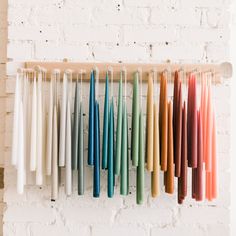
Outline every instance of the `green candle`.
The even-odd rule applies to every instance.
[[[132,110],[132,128],[131,151],[132,165],[137,167],[138,165],[139,138],[139,86],[138,77],[138,73],[137,71],[134,75],[133,87],[133,91]]]
[[[144,154],[145,156],[144,147],[144,127],[143,114],[141,109],[139,119],[139,161],[137,169],[137,183],[136,200],[137,204],[141,204],[143,203],[144,195],[144,173],[145,159]]]
[[[128,195],[128,172],[129,164],[128,166],[129,161],[128,156],[128,130],[127,115],[126,104],[124,101],[123,106],[122,125],[122,134],[121,157],[121,166],[120,185],[120,194],[123,195]]]
[[[107,169],[108,150],[108,123],[109,115],[109,85],[108,72],[106,75],[105,91],[104,108],[104,112],[103,129],[103,141],[102,158],[102,169]]]
[[[72,148],[72,168],[73,170],[77,170],[78,165],[77,163],[78,159],[78,155],[79,149],[78,151],[79,133],[79,95],[78,86],[78,82],[76,82],[75,94],[74,103],[74,114],[73,131]]]
[[[121,156],[121,147],[122,129],[122,108],[123,104],[122,100],[122,79],[120,79],[119,86],[118,106],[117,121],[116,141],[116,157],[115,170],[115,174],[118,175],[120,174]]]

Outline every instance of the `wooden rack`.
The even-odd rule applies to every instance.
[[[228,78],[232,77],[232,66],[229,62],[225,62],[220,64],[179,64],[165,63],[161,64],[139,63],[93,63],[67,62],[66,60],[62,62],[39,62],[35,61],[25,62],[24,70],[28,71],[44,69],[47,79],[51,79],[51,73],[56,71],[60,71],[61,77],[65,71],[70,70],[73,72],[73,79],[76,79],[78,74],[83,70],[87,74],[82,78],[85,80],[89,80],[90,76],[90,71],[97,68],[99,72],[99,80],[104,80],[106,72],[110,69],[112,69],[114,77],[114,80],[118,80],[121,71],[125,69],[127,72],[127,81],[132,80],[132,74],[137,70],[141,69],[143,74],[143,80],[147,79],[147,75],[153,70],[158,72],[169,71],[173,73],[175,71],[182,71],[185,73],[194,73],[198,74],[202,72],[203,73],[214,73],[215,77],[215,82],[220,82],[222,78]]]

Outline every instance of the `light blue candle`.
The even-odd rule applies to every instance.
[[[109,137],[108,156],[108,196],[109,198],[113,197],[114,193],[114,168],[113,164],[114,158],[114,111],[113,96],[110,104],[109,121],[109,132],[108,139]]]
[[[100,196],[100,128],[99,111],[99,105],[97,101],[95,103],[95,134],[94,139],[95,143],[94,152],[95,150],[94,163],[94,179],[93,192],[93,196],[96,197],[96,198]]]
[[[106,75],[105,91],[104,108],[104,112],[103,129],[103,141],[102,158],[102,169],[107,169],[108,150],[108,128],[109,110],[109,85],[108,72]]]
[[[94,123],[95,103],[95,86],[94,77],[94,73],[92,70],[90,80],[90,92],[89,109],[89,119],[88,136],[88,165],[93,165],[94,163],[94,125],[95,127]]]

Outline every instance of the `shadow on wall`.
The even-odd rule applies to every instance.
[[[0,235],[3,235],[3,226],[2,228],[3,222],[3,215],[4,205],[3,201],[4,185],[4,151],[5,153],[4,146],[5,122],[5,85],[6,73],[7,51],[7,11],[8,1],[6,0],[1,0],[0,3],[0,20],[1,18],[0,27]]]

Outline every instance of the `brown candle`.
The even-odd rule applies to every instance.
[[[162,106],[161,111],[162,109],[161,120],[161,170],[163,171],[167,171],[167,144],[168,126],[168,111],[167,92],[167,80],[162,73],[163,86],[162,84],[163,88],[162,95],[163,95]],[[160,95],[161,97],[161,94]]]
[[[151,74],[149,74],[148,82],[147,99],[147,105],[146,124],[146,151],[147,169],[150,172],[154,171],[153,170],[153,133],[154,113],[153,108],[154,110],[153,99],[153,80]]]
[[[181,146],[182,128],[182,89],[181,82],[179,82],[178,101],[176,109],[176,113],[175,132],[175,140],[174,144],[175,144],[174,148],[175,166],[175,175],[176,177],[180,177],[181,169]]]
[[[182,200],[186,197],[187,193],[187,121],[186,106],[186,102],[184,102],[182,110],[182,132],[181,151],[181,174],[179,178],[178,179],[178,192],[179,197],[177,197],[182,199]]]
[[[188,160],[188,166],[191,167],[191,123],[192,107],[192,98],[191,100],[192,96],[192,78],[193,77],[189,76],[188,83],[188,94],[187,111],[187,140],[188,150],[187,148],[188,154],[187,156]]]
[[[195,199],[196,199],[196,168],[192,168],[192,198]]]
[[[151,187],[152,197],[156,197],[159,195],[160,191],[159,181],[160,165],[160,158],[159,139],[159,133],[158,114],[158,108],[156,102],[154,105],[154,135],[153,139],[154,143],[153,161],[153,172],[151,172]]]
[[[166,176],[165,188],[165,192],[172,194],[174,191],[174,167],[173,146],[173,121],[172,102],[169,102],[168,105],[168,149],[167,154],[168,152],[167,159],[167,172],[165,172]]]

